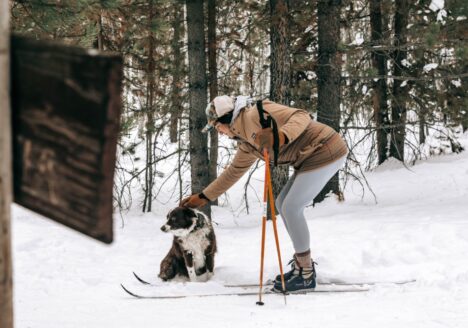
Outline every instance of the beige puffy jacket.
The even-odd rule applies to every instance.
[[[312,120],[307,111],[300,109],[293,108],[266,100],[263,100],[264,111],[270,114],[277,124],[279,130],[288,138],[288,143],[279,147],[278,164],[291,164],[297,172],[301,172],[313,170],[328,164],[346,155],[348,151],[346,144],[338,133],[329,126]],[[241,141],[232,163],[225,169],[221,175],[203,190],[204,195],[211,200],[215,200],[243,176],[257,159],[263,159],[263,155],[255,143],[256,134],[261,128],[257,106],[243,108],[229,128]]]

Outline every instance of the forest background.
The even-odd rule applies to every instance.
[[[345,169],[332,179],[315,201],[319,202],[331,191],[342,197],[348,179],[359,180],[363,192],[372,192],[364,173],[387,161],[400,161],[409,167],[420,159],[441,154],[464,151],[458,139],[468,128],[468,101],[466,97],[468,86],[468,3],[463,0],[365,0],[361,1],[341,0],[300,1],[296,0],[243,1],[209,0],[166,1],[158,0],[80,0],[72,1],[50,0],[11,1],[12,31],[43,39],[51,39],[88,48],[122,53],[125,62],[122,123],[114,194],[116,207],[122,211],[139,206],[143,212],[151,212],[155,202],[164,203],[201,190],[221,172],[235,151],[236,143],[218,139],[216,133],[206,135],[200,132],[206,121],[204,110],[207,103],[217,95],[247,95],[257,99],[265,98],[309,111],[316,119],[333,127],[343,135],[350,149]],[[279,190],[289,175],[289,167],[277,167],[274,172],[275,192]],[[242,210],[249,210],[249,183],[256,164],[245,183]],[[163,188],[172,190],[172,194],[160,193]]]

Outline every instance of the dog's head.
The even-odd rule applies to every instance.
[[[182,237],[186,236],[192,232],[196,227],[201,227],[204,223],[203,217],[201,213],[192,209],[184,207],[177,207],[169,212],[167,216],[167,222],[160,228],[164,232],[170,232],[177,237]]]

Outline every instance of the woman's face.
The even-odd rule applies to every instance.
[[[234,136],[234,135],[231,131],[229,127],[229,124],[224,124],[217,122],[219,123],[216,123],[215,127],[219,134],[220,133],[221,135],[225,135],[229,137],[229,138],[233,138]]]

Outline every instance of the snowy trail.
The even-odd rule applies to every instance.
[[[264,307],[255,306],[256,297],[221,297],[201,299],[151,300],[135,300],[124,294],[119,283],[135,289],[143,287],[132,277],[132,270],[149,279],[155,278],[161,260],[171,243],[171,238],[159,231],[170,205],[160,208],[157,214],[129,214],[122,229],[119,217],[115,223],[116,242],[110,246],[104,246],[17,206],[13,210],[13,231],[16,327],[184,327],[280,327],[300,324],[306,327],[464,327],[468,326],[468,215],[468,151],[462,154],[439,157],[420,162],[408,170],[394,163],[388,163],[367,176],[377,196],[377,204],[368,192],[363,200],[358,187],[348,189],[346,202],[341,204],[332,199],[306,211],[318,273],[321,280],[345,279],[349,281],[418,279],[416,283],[403,286],[384,285],[373,287],[370,292],[354,294],[290,296],[286,307],[281,297],[266,295]],[[236,217],[224,207],[215,208],[214,216],[219,247],[215,275],[209,283],[187,283],[179,282],[164,285],[161,290],[172,294],[220,291],[223,283],[254,283],[258,280],[261,205],[252,203],[252,214]],[[270,277],[278,273],[272,230],[268,229],[265,274]],[[281,222],[279,228],[284,264],[294,252]],[[234,189],[231,199],[237,197]]]

